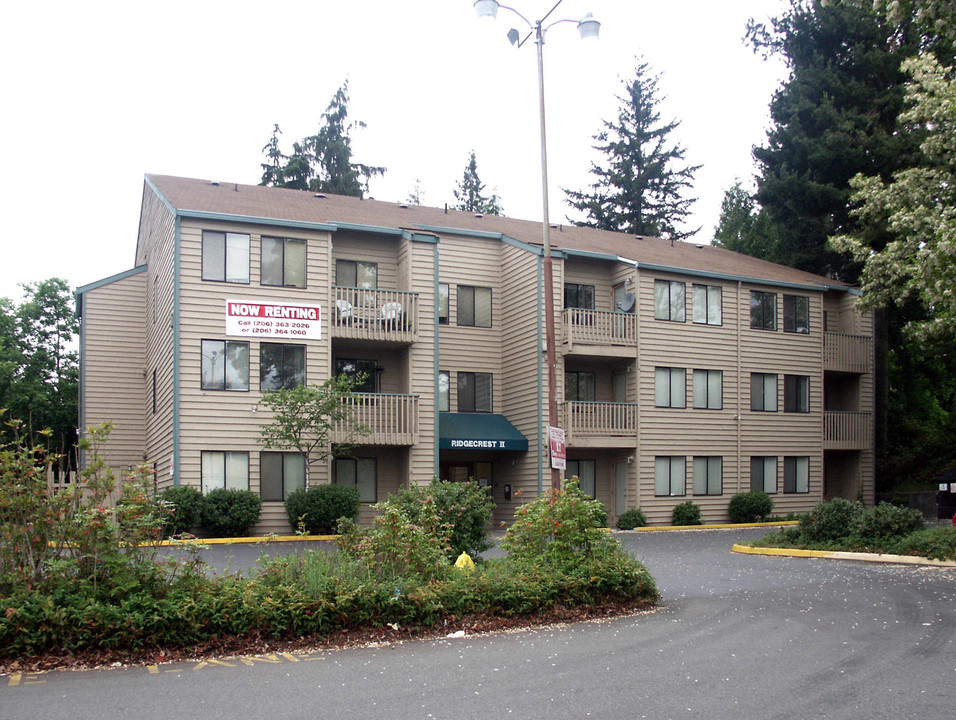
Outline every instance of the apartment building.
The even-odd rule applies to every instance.
[[[282,498],[305,481],[298,455],[264,449],[258,437],[269,417],[262,393],[347,372],[365,378],[352,401],[357,420],[372,431],[359,439],[351,455],[313,466],[309,481],[355,484],[362,499],[361,521],[372,519],[372,505],[407,483],[474,478],[491,489],[497,521],[509,521],[516,507],[550,486],[541,223],[372,200],[150,174],[145,180],[134,267],[77,290],[81,329],[81,428],[109,420],[115,424],[106,459],[119,470],[145,462],[155,467],[157,486],[240,487],[259,493],[265,504],[258,532],[288,531]],[[806,510],[825,497],[840,496],[873,502],[873,318],[853,309],[857,291],[838,282],[713,247],[568,226],[555,226],[551,231],[560,423],[567,436],[567,476],[578,475],[584,490],[606,504],[612,521],[627,509],[642,507],[652,524],[668,524],[674,505],[689,499],[701,506],[705,522],[726,522],[728,501],[736,493],[758,488],[773,494],[777,513]],[[347,438],[347,428],[338,428],[334,440]]]

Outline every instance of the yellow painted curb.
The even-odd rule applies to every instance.
[[[339,537],[338,535],[312,535],[302,536],[294,535],[292,536],[261,536],[226,538],[193,538],[181,540],[163,540],[160,545],[166,547],[175,547],[191,545],[220,545],[243,544],[266,544],[276,542],[298,542],[321,541],[332,541]]]
[[[760,548],[736,544],[731,548],[734,553],[772,556],[801,557],[848,560],[862,562],[944,567],[956,567],[956,561],[930,559],[917,556],[854,552],[838,551],[823,551],[800,549],[776,548]]]
[[[732,529],[756,527],[772,527],[792,525],[797,525],[800,521],[779,521],[773,522],[726,524],[691,525],[683,526],[645,526],[626,531],[619,530],[616,532],[643,532],[666,531],[700,530],[723,529]]]

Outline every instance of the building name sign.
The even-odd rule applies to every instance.
[[[450,442],[452,448],[473,448],[496,449],[507,449],[507,441],[503,440],[475,440],[453,439]]]
[[[280,301],[262,301],[254,302],[234,300],[226,300],[226,335],[233,336],[267,338],[310,339],[321,340],[321,306]]]

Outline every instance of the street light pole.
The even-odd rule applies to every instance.
[[[559,428],[556,379],[557,367],[555,333],[553,266],[551,254],[549,208],[545,102],[543,64],[543,50],[545,31],[554,25],[566,22],[576,22],[581,38],[597,37],[600,24],[589,15],[579,21],[569,20],[557,20],[546,26],[542,24],[564,0],[559,0],[543,18],[532,23],[515,9],[501,4],[493,0],[477,0],[474,5],[480,17],[495,17],[499,7],[510,11],[522,19],[533,31],[537,48],[537,63],[538,73],[543,218],[542,222],[543,242],[543,266],[545,301],[546,360],[548,379],[548,410],[549,428],[547,440],[550,459],[550,427]],[[561,487],[561,470],[551,466],[551,488],[558,491]],[[519,47],[529,38],[531,33],[518,43],[519,34],[513,28],[508,34],[509,40]]]

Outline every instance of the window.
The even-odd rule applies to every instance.
[[[655,280],[654,290],[655,294],[655,319],[683,322],[685,318],[685,284],[681,282],[660,280]]]
[[[377,503],[377,460],[373,458],[339,458],[334,461],[335,475],[335,484],[354,486],[358,489],[360,502],[365,503]]]
[[[686,388],[685,369],[679,368],[657,367],[655,371],[655,405],[659,407],[682,408],[686,407]]]
[[[721,286],[699,285],[694,284],[693,289],[693,322],[699,324],[722,325],[722,290]]]
[[[239,341],[201,340],[201,387],[205,390],[220,390],[249,391],[249,343]]]
[[[438,308],[438,320],[439,324],[449,324],[449,285],[446,283],[439,283]]]
[[[201,485],[203,493],[207,493],[212,490],[219,488],[249,490],[248,452],[243,452],[201,451]]]
[[[809,493],[809,457],[784,457],[784,493]]]
[[[307,246],[305,240],[268,237],[262,236],[261,241],[261,260],[260,281],[262,285],[298,288],[306,288],[306,268]]]
[[[492,373],[459,372],[457,376],[458,388],[458,412],[492,412]]]
[[[202,231],[202,279],[208,281],[220,281],[236,283],[249,283],[249,242],[250,238],[248,234]]]
[[[461,326],[492,327],[492,289],[485,287],[457,286],[457,324]]]
[[[594,304],[595,286],[575,283],[565,283],[564,288],[564,308],[594,309]]]
[[[291,345],[262,342],[260,346],[260,391],[271,391],[292,388],[305,383],[306,379],[306,347],[302,345]]]
[[[751,373],[751,411],[764,411],[773,412],[777,410],[777,374]]]
[[[335,268],[336,272],[335,282],[336,286],[366,289],[377,289],[377,264],[373,263],[345,260],[337,260]]]
[[[694,395],[693,406],[697,409],[722,409],[722,371],[716,370],[708,370],[694,369],[693,374]]]
[[[591,402],[595,402],[595,373],[591,372],[577,371],[567,371],[565,374],[565,400],[570,401]]]
[[[809,413],[809,376],[789,375],[784,375],[784,398],[785,404],[784,411],[795,413]]]
[[[596,460],[567,460],[564,474],[565,478],[569,478],[577,477],[579,481],[579,487],[583,494],[592,498],[596,498],[596,486],[595,482],[596,472]]]
[[[765,330],[776,330],[776,294],[767,292],[751,291],[750,296],[751,328]]]
[[[450,374],[446,371],[439,371],[438,378],[438,408],[439,412],[450,412]]]
[[[784,294],[784,332],[809,334],[809,326],[809,297],[789,295]]]
[[[777,458],[764,456],[752,456],[750,460],[751,491],[761,491],[771,494],[777,493]]]
[[[722,456],[696,456],[693,461],[693,491],[694,495],[722,495]]]
[[[685,479],[685,456],[657,456],[655,460],[655,496],[682,496],[686,494]]]
[[[305,488],[305,459],[303,455],[291,452],[261,452],[260,457],[260,496],[263,501],[283,501],[295,490]]]
[[[347,375],[353,382],[352,391],[356,393],[377,393],[379,376],[377,360],[348,359],[338,358],[335,362],[335,375]]]

